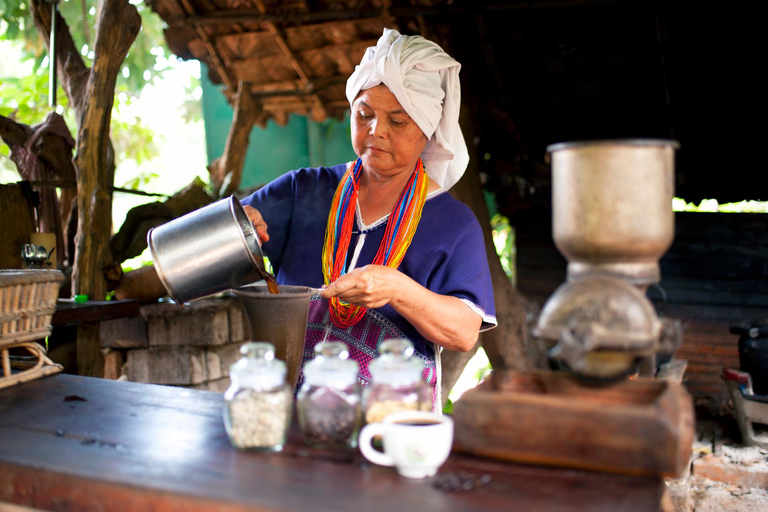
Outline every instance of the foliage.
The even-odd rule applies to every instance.
[[[137,92],[155,77],[162,77],[162,71],[168,67],[168,60],[164,55],[169,55],[163,34],[162,20],[145,5],[137,0],[131,0],[142,18],[142,27],[125,61],[122,73],[118,80],[118,86],[123,85],[130,91]],[[35,62],[34,69],[35,73],[48,66],[47,50],[43,40],[38,34],[30,9],[29,0],[0,0],[0,20],[4,22],[4,33],[0,35],[0,40],[16,40],[23,41],[23,59],[32,58]],[[91,66],[94,55],[93,51],[96,35],[95,24],[97,20],[97,11],[101,3],[97,0],[65,0],[58,3],[58,10],[68,26],[75,46],[81,49],[81,54],[87,66]]]
[[[452,414],[454,403],[467,391],[475,387],[487,378],[490,374],[492,370],[490,362],[482,346],[471,359],[467,363],[462,373],[457,380],[454,386],[450,392],[449,397],[443,409],[444,414]]]
[[[3,25],[5,30],[0,35],[0,40],[21,40],[25,42],[25,53],[40,56],[41,60],[45,49],[43,44],[38,35],[30,14],[29,3],[25,0],[0,0],[0,21],[4,22]]]
[[[0,82],[0,115],[31,126],[43,121],[48,109],[44,113],[39,106],[47,103],[47,74],[33,74],[28,76],[3,78]],[[75,126],[74,115],[65,94],[60,90],[57,94],[57,102],[61,106],[59,110],[64,116],[69,127]],[[9,155],[8,145],[0,144],[0,167]]]
[[[131,114],[131,109],[145,85],[161,79],[165,71],[173,67],[178,60],[171,55],[164,40],[162,20],[142,2],[131,0],[141,15],[142,28],[130,50],[117,80],[110,135],[116,151],[116,163],[129,159],[135,160],[137,165],[150,160],[159,153],[154,133],[143,124],[140,118]],[[46,47],[35,26],[29,7],[29,0],[0,0],[0,41],[16,42],[21,50],[17,59],[31,64],[32,74],[20,77],[0,77],[0,114],[25,124],[32,126],[43,121],[51,108],[48,103],[48,73],[49,61]],[[95,28],[100,4],[99,0],[66,0],[58,3],[58,9],[65,21],[86,65],[91,67],[94,56]],[[60,88],[57,92],[57,110],[65,119],[75,138],[78,125],[64,91]],[[200,85],[195,81],[187,86],[184,118],[190,121],[202,119],[200,103],[193,98],[193,89]],[[0,144],[0,167],[16,169],[8,160],[9,148],[4,144]],[[146,173],[129,182],[127,188],[136,188],[152,179],[154,173]]]
[[[121,263],[121,267],[124,273],[144,267],[153,264],[151,253],[148,247],[139,255],[133,258],[128,259]]]
[[[683,199],[679,198],[673,198],[673,211],[680,212],[711,212],[734,213],[768,213],[768,202],[754,201],[744,201],[732,203],[719,204],[717,200],[713,199],[704,199],[697,205],[687,202]]]
[[[492,217],[491,222],[492,235],[495,247],[503,268],[503,269],[514,285],[516,280],[515,255],[516,251],[515,246],[515,233],[507,217],[497,213]]]

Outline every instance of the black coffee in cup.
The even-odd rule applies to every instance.
[[[424,426],[437,425],[442,422],[438,420],[426,419],[406,419],[408,420],[395,421],[394,424],[408,426]]]

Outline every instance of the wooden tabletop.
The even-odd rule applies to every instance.
[[[0,505],[5,502],[47,510],[166,512],[185,511],[347,511],[418,512],[539,511],[657,511],[665,485],[658,479],[519,465],[453,454],[435,477],[418,481],[402,478],[392,469],[367,463],[357,451],[339,452],[307,449],[295,427],[283,453],[239,452],[229,444],[222,418],[222,395],[211,392],[57,374],[0,391]],[[454,490],[450,482],[474,481],[472,490]]]

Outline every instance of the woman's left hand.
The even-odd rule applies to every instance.
[[[403,274],[389,267],[381,265],[368,265],[363,267],[355,269],[341,277],[323,289],[320,295],[324,298],[337,297],[345,302],[368,308],[376,308],[381,307],[391,302],[399,291],[398,284]]]

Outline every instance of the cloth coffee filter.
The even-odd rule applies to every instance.
[[[383,84],[389,88],[404,109],[429,139],[421,156],[429,176],[445,189],[452,187],[461,177],[466,169],[469,159],[467,148],[459,125],[460,91],[459,72],[461,65],[441,49],[438,45],[419,36],[405,36],[395,30],[385,29],[376,46],[367,49],[360,63],[347,81],[346,94],[351,107],[360,91]]]

